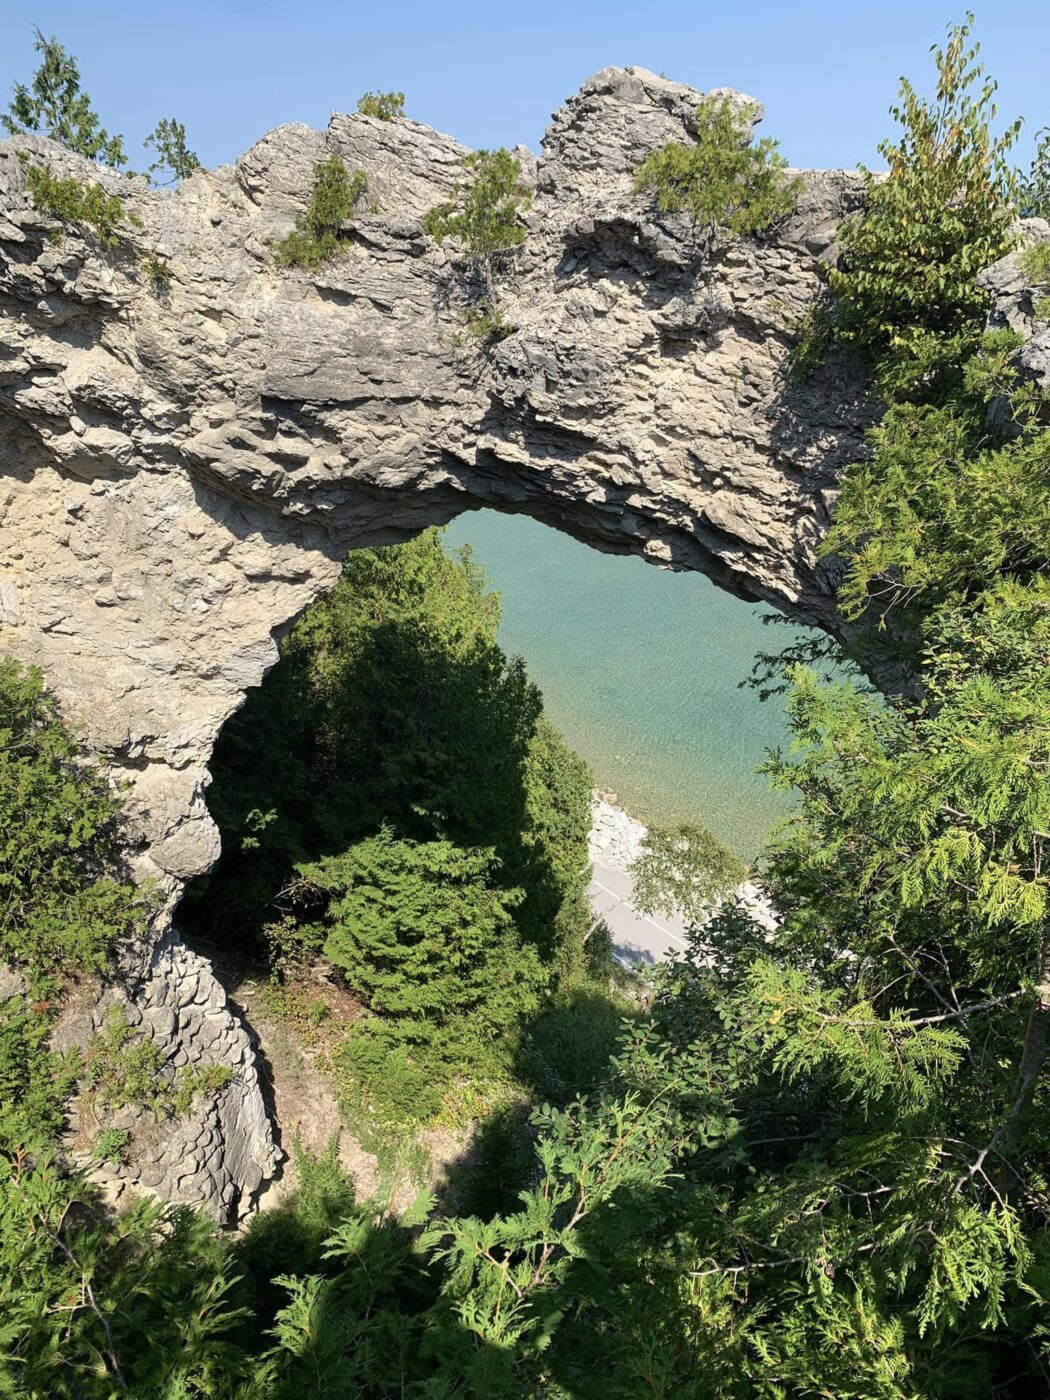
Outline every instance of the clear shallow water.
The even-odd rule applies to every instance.
[[[484,511],[461,516],[447,530],[449,545],[471,544],[503,598],[501,644],[508,653],[520,653],[544,694],[547,712],[573,746],[587,759],[600,786],[613,789],[628,808],[649,820],[699,819],[747,859],[756,854],[771,826],[785,813],[787,803],[755,771],[767,748],[786,747],[788,734],[780,700],[760,701],[755,690],[738,688],[758,651],[775,651],[787,640],[782,632],[760,623],[761,609],[723,593],[701,575],[664,572],[636,558],[604,555],[530,519]]]

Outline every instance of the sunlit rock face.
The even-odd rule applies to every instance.
[[[842,220],[858,203],[862,182],[855,172],[807,172],[796,212],[768,237],[714,246],[684,218],[658,216],[633,189],[634,172],[650,150],[671,139],[689,140],[699,93],[636,68],[598,73],[553,117],[540,158],[518,151],[533,197],[526,241],[499,272],[502,314],[516,331],[497,345],[479,344],[463,325],[470,294],[463,260],[425,236],[421,217],[463,178],[466,148],[414,121],[335,115],[324,133],[293,124],[270,132],[234,165],[196,174],[175,193],[96,168],[39,138],[0,142],[0,651],[40,665],[69,717],[127,787],[129,861],[167,896],[154,939],[127,956],[127,996],[170,1055],[235,1064],[236,1079],[138,1168],[143,1182],[174,1198],[239,1211],[277,1159],[249,1040],[203,960],[182,947],[167,922],[183,883],[215,861],[219,838],[205,806],[209,755],[221,725],[277,658],[277,640],[297,614],[334,581],[346,549],[394,541],[480,505],[528,513],[604,550],[638,553],[658,564],[703,571],[724,587],[834,631],[833,580],[815,558],[841,466],[860,455],[870,412],[857,368],[836,360],[803,386],[788,385],[788,354]],[[277,269],[272,251],[309,200],[315,164],[334,152],[369,179],[344,253],[311,273]],[[51,242],[52,223],[30,207],[18,152],[121,194],[138,219],[121,251],[107,255],[73,229]]]

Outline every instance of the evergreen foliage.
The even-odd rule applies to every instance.
[[[492,850],[463,849],[445,841],[397,841],[387,829],[340,854],[300,868],[292,896],[308,908],[324,899],[324,911],[317,934],[323,954],[367,1005],[373,1016],[351,1032],[342,1065],[360,1092],[380,1099],[386,1117],[424,1118],[435,1110],[452,1073],[472,1071],[480,1077],[490,1068],[494,1048],[507,1058],[523,1020],[537,1009],[546,977],[534,947],[523,944],[511,914],[522,894],[498,884],[498,863]]]
[[[337,855],[298,869],[305,899],[322,891],[329,896],[325,917],[324,956],[346,973],[350,985],[360,991],[373,1011],[422,1037],[464,1018],[477,1019],[476,1033],[483,1038],[512,1023],[522,1008],[533,1010],[543,975],[533,949],[522,950],[511,912],[521,893],[500,888],[494,879],[496,863],[492,850],[467,850],[442,841],[420,843],[395,840],[387,830]]]
[[[185,180],[202,166],[196,154],[187,148],[185,125],[172,118],[162,118],[143,143],[144,147],[155,149],[157,158],[148,168],[148,174],[152,177],[157,171],[168,170],[171,175],[166,183]]]
[[[112,136],[103,128],[87,94],[81,90],[78,64],[53,37],[47,38],[36,28],[34,48],[43,58],[30,86],[14,84],[14,98],[0,120],[9,134],[39,133],[61,143],[76,153],[111,167],[126,165],[122,136]]]
[[[249,1375],[247,1355],[230,1344],[228,1334],[240,1317],[230,1299],[229,1249],[216,1237],[210,1221],[183,1208],[164,1209],[142,1201],[116,1217],[105,1211],[81,1178],[65,1174],[52,1157],[3,1149],[0,1158],[0,1392],[14,1396],[47,1396],[62,1400],[121,1397],[230,1397]]]
[[[402,840],[494,849],[501,886],[525,892],[513,915],[522,934],[550,961],[572,943],[577,967],[581,953],[590,781],[585,767],[544,719],[540,695],[518,660],[507,660],[496,642],[500,603],[468,551],[450,556],[432,529],[406,544],[350,553],[336,588],[306,612],[283,643],[282,662],[226,727],[215,752],[210,803],[224,835],[224,856],[187,911],[207,938],[238,929],[258,935],[278,911],[270,901],[289,883],[293,866],[340,853],[385,827]],[[261,769],[256,759],[260,741],[273,756],[273,769]],[[287,923],[274,930],[280,944],[294,936]]]
[[[432,208],[423,219],[426,232],[440,243],[450,237],[458,239],[467,255],[476,286],[477,305],[468,310],[466,321],[469,331],[480,338],[503,338],[514,330],[500,315],[495,277],[508,254],[525,240],[525,229],[521,216],[532,204],[532,190],[522,182],[520,163],[507,149],[479,150],[467,156],[464,163],[473,178],[456,186],[452,200]]]
[[[267,939],[279,972],[290,977],[322,958],[337,969],[346,987],[374,1014],[355,1025],[337,1058],[344,1095],[373,1120],[425,1119],[437,1111],[452,1078],[469,1068],[476,1083],[516,1076],[566,1084],[545,1024],[537,1039],[531,1029],[542,992],[588,984],[590,915],[585,896],[591,779],[543,714],[541,698],[518,660],[508,660],[496,643],[500,603],[467,550],[451,556],[433,529],[405,545],[352,552],[335,589],[306,612],[284,642],[282,662],[226,728],[215,752],[211,804],[224,835],[224,855],[184,908],[182,921],[207,939]],[[609,1026],[592,1018],[603,1060],[609,1054]],[[260,741],[275,756],[271,768],[257,764]]]
[[[366,92],[357,102],[357,112],[363,115],[374,117],[384,121],[391,121],[404,115],[405,96],[403,92],[376,92]]]
[[[128,212],[120,196],[109,194],[99,182],[86,184],[73,177],[59,178],[48,167],[25,163],[26,186],[35,209],[58,220],[60,226],[51,232],[51,241],[59,244],[63,239],[63,225],[73,225],[96,240],[101,248],[109,252],[121,246],[123,238],[118,230],[121,223],[140,227],[138,216]]]
[[[297,219],[295,229],[284,238],[278,246],[275,254],[277,265],[285,267],[315,267],[331,259],[347,241],[343,226],[352,216],[356,206],[367,187],[367,175],[360,168],[351,177],[341,157],[332,154],[326,161],[316,164],[314,172],[314,185],[309,206]]]
[[[732,236],[761,234],[792,211],[802,186],[801,177],[785,178],[786,161],[777,153],[778,142],[766,137],[753,144],[751,132],[752,112],[738,110],[728,97],[705,97],[696,109],[696,140],[693,146],[671,141],[649,155],[636,173],[635,192],[650,194],[661,213],[688,213],[694,225],[712,237],[719,227]]]
[[[0,659],[0,955],[39,980],[72,969],[102,972],[113,944],[133,934],[143,915],[143,897],[119,877],[118,807],[100,774],[80,757],[76,743],[45,692],[39,672]]]

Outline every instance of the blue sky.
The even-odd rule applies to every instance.
[[[588,75],[609,64],[639,64],[702,88],[729,85],[761,98],[767,108],[765,131],[779,138],[791,163],[811,167],[873,163],[876,143],[891,127],[886,113],[901,73],[926,81],[932,69],[928,50],[966,5],[918,0],[871,3],[750,0],[639,0],[635,3],[536,0],[526,5],[373,0],[364,6],[349,0],[186,0],[180,4],[94,0],[3,0],[0,95],[33,72],[32,25],[54,34],[79,58],[84,82],[109,129],[123,132],[133,152],[161,115],[185,121],[191,144],[208,166],[233,159],[270,127],[296,119],[321,127],[332,110],[351,110],[365,89],[404,89],[409,114],[474,146],[524,143],[536,150],[550,114]],[[1038,125],[1049,124],[1050,0],[973,0],[984,61],[1000,83],[1001,113],[1027,117],[1025,152]]]

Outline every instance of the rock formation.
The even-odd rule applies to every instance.
[[[864,385],[846,364],[832,364],[801,388],[787,384],[786,358],[842,219],[858,204],[862,180],[853,172],[807,172],[796,213],[768,237],[715,246],[683,218],[659,216],[632,188],[635,168],[656,145],[690,136],[699,93],[638,69],[609,69],[592,78],[553,118],[539,158],[518,152],[534,191],[526,241],[500,272],[502,314],[517,330],[497,345],[480,345],[464,328],[464,262],[425,236],[420,219],[463,178],[464,147],[412,120],[333,115],[326,133],[291,124],[268,134],[234,165],[196,174],[173,193],[97,168],[38,137],[0,142],[0,651],[40,665],[68,715],[127,788],[129,860],[167,896],[155,938],[127,960],[131,1012],[175,1058],[235,1064],[235,1082],[171,1132],[139,1170],[143,1183],[225,1214],[243,1207],[277,1160],[250,1043],[204,960],[183,947],[168,922],[183,883],[215,861],[219,838],[205,806],[209,755],[220,726],[277,657],[277,640],[307,603],[332,584],[347,549],[395,541],[481,505],[530,514],[604,550],[638,553],[660,565],[700,570],[731,591],[833,629],[832,581],[814,559],[840,467],[863,451]],[[368,190],[341,255],[310,273],[278,269],[272,251],[310,199],[314,164],[333,152],[368,175]],[[62,230],[31,206],[21,156],[119,193],[137,219],[120,250],[106,255],[86,233]]]

